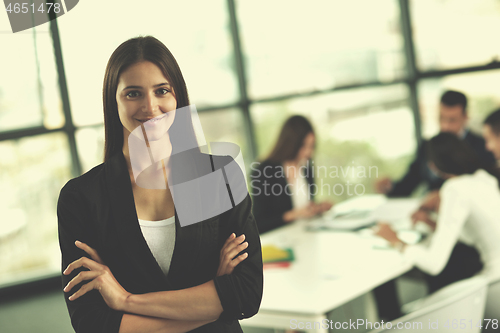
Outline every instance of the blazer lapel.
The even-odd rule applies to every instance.
[[[197,259],[201,250],[203,233],[201,223],[197,223],[183,227],[181,227],[176,210],[175,216],[176,230],[176,241],[169,271],[167,277],[169,282],[176,288],[181,288],[188,284],[191,279],[190,274],[196,274]],[[184,152],[181,156],[177,155],[178,160],[182,162],[174,165],[174,173],[176,168],[182,168],[185,175],[187,170],[187,174],[196,175],[200,174],[199,167],[199,161],[196,161],[193,154],[196,154],[192,150]],[[193,195],[193,200],[199,199],[199,192]]]
[[[119,242],[127,258],[130,258],[130,262],[133,268],[148,284],[150,290],[166,290],[177,289],[188,284],[191,279],[189,275],[196,274],[197,262],[202,246],[203,229],[202,222],[184,227],[180,226],[178,215],[175,213],[176,234],[175,244],[169,271],[166,278],[154,257],[142,233],[138,221],[130,178],[124,156],[121,152],[111,157],[106,164],[106,178],[114,225]],[[198,163],[191,154],[183,162],[183,167],[191,169],[194,174],[200,173]],[[192,198],[196,200],[196,195]]]
[[[171,285],[164,275],[160,267],[156,261],[147,243],[144,238],[138,221],[130,178],[125,159],[122,153],[120,152],[109,159],[106,165],[106,180],[111,206],[114,228],[116,232],[119,244],[125,255],[129,259],[131,267],[134,271],[134,275],[140,275],[142,280],[147,281],[146,288],[149,290],[166,290],[171,289]],[[176,231],[176,244],[178,239],[178,234]],[[176,227],[178,223],[176,217]]]

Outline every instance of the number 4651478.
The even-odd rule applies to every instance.
[[[7,13],[29,13],[27,12],[35,13],[35,6],[32,2],[31,4],[27,3],[9,3],[7,7],[6,8]],[[51,10],[55,13],[60,13],[61,9],[61,4],[59,3],[43,3],[38,7],[37,12],[45,13],[46,10],[48,14],[52,11]],[[45,5],[49,8],[45,8],[44,6]],[[30,9],[31,6],[31,11]]]

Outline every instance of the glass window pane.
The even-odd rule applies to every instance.
[[[314,161],[316,183],[319,187],[318,198],[328,198],[337,202],[349,198],[348,187],[352,184],[361,184],[358,188],[358,194],[363,188],[366,193],[374,193],[373,185],[377,178],[387,175],[397,179],[404,173],[415,152],[416,144],[413,115],[408,103],[408,92],[404,84],[386,87],[353,89],[312,97],[292,99],[277,102],[253,104],[251,110],[256,132],[261,159],[265,158],[274,144],[284,121],[293,114],[300,114],[309,118],[315,128],[317,145]],[[352,185],[350,191],[352,197],[353,189]],[[365,170],[364,174],[359,170]]]
[[[463,92],[468,97],[468,106],[469,126],[471,130],[477,133],[481,133],[482,122],[488,114],[500,106],[500,91],[498,88],[500,80],[500,70],[486,71],[447,76],[440,78],[421,80],[418,85],[420,110],[422,122],[422,130],[424,138],[429,138],[439,132],[439,103],[441,95],[444,91],[449,89]]]
[[[234,108],[230,109],[218,110],[215,111],[199,112],[200,121],[207,144],[211,142],[229,142],[237,144],[241,149],[245,164],[247,174],[249,170],[249,165],[252,161],[248,149],[248,144],[246,138],[243,118],[241,110]]]
[[[127,39],[141,35],[153,35],[164,43],[174,55],[184,75],[192,104],[196,104],[199,110],[202,106],[230,103],[236,101],[238,89],[233,67],[232,47],[225,0],[201,1],[172,1],[156,2],[155,6],[143,5],[138,6],[136,1],[128,0],[121,1],[119,6],[112,2],[92,0],[81,1],[73,15],[66,15],[58,20],[71,105],[75,124],[82,125],[99,123],[103,121],[102,108],[102,86],[106,64],[113,51]],[[88,24],[90,16],[93,23]]]
[[[487,64],[494,60],[500,60],[500,44],[494,41],[498,40],[498,31],[500,31],[500,2],[496,0],[483,0],[479,1],[461,0],[412,0],[411,5],[411,14],[415,46],[418,66],[423,70],[436,70]]]
[[[104,154],[104,126],[98,126],[96,127],[83,128],[76,131],[76,139],[79,157],[81,162],[82,168],[82,172],[86,172],[103,162]]]
[[[5,285],[42,277],[60,272],[60,253],[57,230],[56,205],[60,189],[70,177],[70,159],[66,135],[59,132],[46,135],[0,142],[0,167],[1,171],[0,176],[0,218],[0,285]]]
[[[298,92],[377,80],[390,81],[403,76],[405,71],[405,63],[398,5],[395,0],[383,0],[379,1],[363,0],[348,1],[340,0],[317,0],[306,2],[293,0],[253,1],[237,1],[237,11],[243,47],[246,59],[250,96],[256,98]]]
[[[0,42],[4,51],[0,52],[0,71],[1,75],[0,86],[0,131],[12,130],[37,126],[44,126],[48,128],[58,128],[64,125],[64,120],[59,92],[57,71],[56,70],[51,37],[48,28],[48,23],[38,27],[14,34],[10,33],[0,33]],[[7,27],[2,23],[3,30],[11,30],[7,20]]]

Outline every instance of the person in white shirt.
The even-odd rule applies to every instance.
[[[429,218],[424,221],[436,230],[426,242],[415,245],[408,245],[398,238],[396,234],[388,224],[379,223],[377,234],[387,240],[394,246],[398,248],[422,271],[429,277],[430,291],[454,282],[474,275],[480,271],[490,279],[494,279],[500,276],[500,195],[499,182],[500,174],[497,169],[489,169],[485,170],[472,150],[454,135],[447,133],[441,133],[431,139],[429,143],[429,153],[430,167],[446,180],[440,191],[440,201],[437,222]],[[454,257],[460,256],[459,239],[466,244],[460,247],[471,246],[476,248],[479,254],[478,261],[471,260],[467,263],[462,261],[458,264],[454,264]]]

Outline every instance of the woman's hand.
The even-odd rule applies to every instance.
[[[433,191],[432,191],[428,194],[426,196],[422,202],[419,209],[421,210],[438,212],[439,211],[440,199],[439,190],[435,190]]]
[[[87,268],[91,271],[82,271],[69,282],[63,290],[68,292],[76,285],[85,280],[93,280],[83,285],[82,287],[68,298],[72,301],[82,296],[89,291],[95,289],[99,291],[107,305],[111,308],[117,310],[121,310],[127,298],[130,294],[120,285],[113,275],[110,269],[103,262],[96,250],[84,243],[76,241],[76,246],[88,253],[92,259],[85,257],[78,259],[68,265],[63,274],[68,275],[74,270],[82,266]]]
[[[375,234],[385,239],[394,246],[395,245],[401,242],[397,236],[396,232],[392,229],[390,225],[386,223],[378,223],[376,227],[374,228]]]
[[[423,210],[419,209],[411,215],[412,224],[414,225],[418,223],[419,222],[423,222],[429,226],[432,230],[433,231],[435,231],[436,227],[436,222],[430,218],[430,215],[428,211]]]
[[[375,182],[375,188],[376,192],[381,194],[385,194],[389,193],[392,189],[393,188],[393,184],[390,178],[386,177],[382,178]]]
[[[236,266],[248,257],[248,253],[244,253],[238,256],[236,255],[248,247],[248,242],[243,242],[246,236],[243,234],[238,237],[233,233],[228,237],[220,252],[220,260],[218,269],[217,276],[223,276],[221,275],[231,274]]]
[[[305,218],[309,218],[314,216],[320,213],[320,209],[319,205],[318,205],[313,202],[309,202],[308,204],[300,208],[296,208],[286,212],[283,215],[283,220],[286,222],[291,222],[297,219]]]
[[[333,203],[332,203],[328,201],[324,201],[317,204],[318,207],[318,211],[321,213],[323,213],[329,210],[333,207]]]

